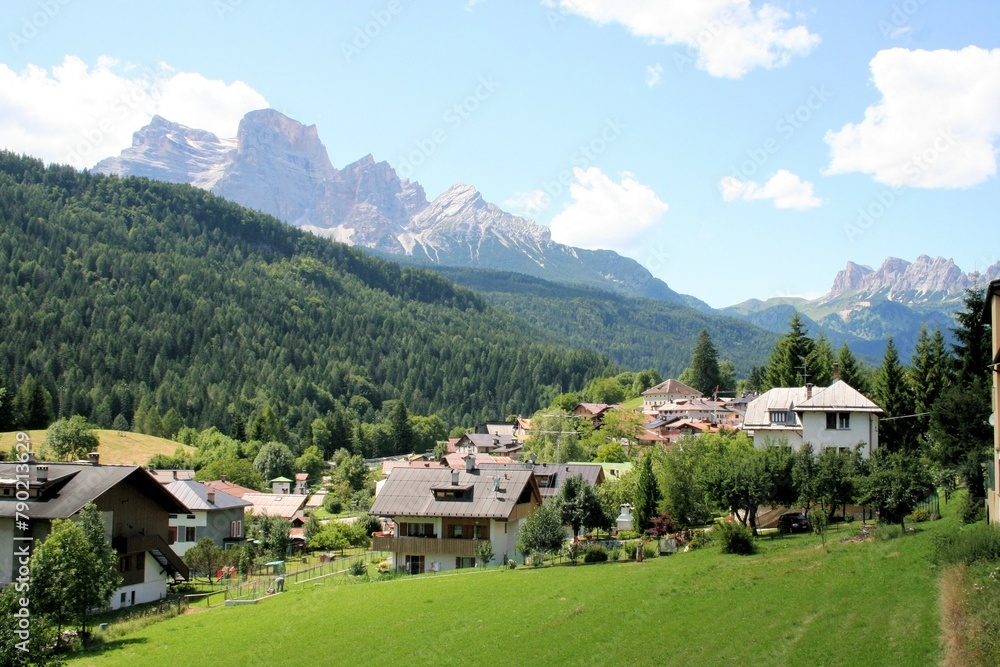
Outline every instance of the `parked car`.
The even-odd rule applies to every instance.
[[[785,533],[808,532],[811,528],[810,523],[806,516],[801,513],[787,513],[778,518],[778,526],[779,532]]]

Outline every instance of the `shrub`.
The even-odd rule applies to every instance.
[[[606,562],[609,558],[608,550],[602,545],[591,545],[586,548],[583,559],[585,563]]]
[[[903,535],[903,527],[897,524],[879,524],[872,533],[872,535],[876,541],[887,541],[899,538]]]
[[[565,547],[565,556],[573,563],[575,564],[581,553],[581,545],[578,541],[574,540]]]
[[[991,562],[1000,560],[1000,526],[982,523],[969,526],[957,531],[937,535],[934,541],[934,546],[932,558],[938,564],[946,564],[962,563],[969,565],[979,562]]]
[[[710,531],[702,530],[694,530],[692,532],[690,541],[688,547],[692,550],[712,544],[714,540],[714,536]]]
[[[642,549],[643,559],[651,558],[659,557],[659,550],[657,542],[652,542],[648,543],[644,543]]]
[[[663,512],[658,516],[651,520],[648,534],[653,537],[664,537],[672,533],[676,532],[676,527],[673,521],[667,512]]]
[[[326,496],[323,505],[324,510],[331,514],[339,514],[342,510],[343,506],[341,498],[337,497],[331,493]]]
[[[620,546],[616,546],[609,549],[607,553],[609,561],[617,561],[621,559],[623,551]]]
[[[982,498],[978,498],[970,494],[966,493],[961,500],[959,507],[959,517],[961,522],[965,524],[970,524],[979,522],[985,519],[985,506]]]
[[[509,570],[513,570],[517,568],[516,561],[513,559],[508,559],[507,564],[506,562],[507,567]]]
[[[638,531],[632,530],[623,530],[617,532],[617,538],[624,541],[637,539],[640,535]]]
[[[389,562],[385,560],[381,560],[377,565],[378,573],[382,575],[391,573],[392,568]]]
[[[753,539],[753,534],[750,528],[739,522],[726,520],[719,523],[714,530],[716,534],[715,538],[720,545],[722,553],[746,555],[754,553],[756,549]]]
[[[912,522],[922,522],[930,520],[930,512],[923,508],[917,508],[912,511],[911,517]]]
[[[348,567],[349,574],[356,577],[363,576],[367,574],[367,566],[362,560],[358,559],[359,560],[352,561]]]

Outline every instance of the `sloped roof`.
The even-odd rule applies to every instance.
[[[231,482],[219,480],[203,481],[203,483],[207,486],[212,488],[218,492],[223,492],[238,498],[243,498],[248,494],[255,494],[260,492],[256,490],[235,484]]]
[[[252,504],[240,498],[221,491],[217,491],[202,483],[192,480],[179,480],[166,485],[166,489],[185,505],[190,511],[211,511],[246,507]],[[215,494],[215,503],[208,502],[208,493],[211,489]]]
[[[823,388],[813,388],[811,398],[807,398],[807,387],[774,388],[762,394],[749,404],[743,426],[747,429],[763,428],[790,429],[802,428],[799,420],[782,424],[771,424],[769,412],[783,410],[791,412],[824,411],[839,410],[843,411],[881,413],[881,408],[841,380],[839,380],[829,387]]]
[[[478,448],[495,448],[509,446],[517,444],[512,435],[500,435],[477,433],[468,433],[461,437],[456,444],[456,447],[464,442],[462,441],[467,441]]]
[[[531,487],[536,498],[540,503],[541,498],[530,470],[499,470],[477,469],[471,472],[432,468],[396,468],[385,481],[368,514],[379,516],[454,517],[507,519],[515,508],[518,499],[526,487]],[[471,486],[471,492],[461,499],[440,499],[435,497],[432,488],[451,487],[453,473],[457,475],[456,488]],[[493,491],[494,478],[499,478],[500,491]]]
[[[308,496],[301,494],[283,494],[249,493],[242,498],[253,505],[252,512],[254,516],[277,516],[292,519],[305,505]]]
[[[701,392],[675,379],[671,378],[643,392],[642,395],[654,395],[666,393],[675,394],[684,394],[692,396],[702,396]]]
[[[883,412],[879,406],[842,380],[838,380],[828,387],[820,389],[814,389],[812,397],[798,404],[797,409],[804,411],[824,411],[833,409],[860,412],[872,412],[879,413]]]
[[[194,479],[195,474],[194,470],[155,469],[147,471],[161,484],[166,485],[178,480],[187,480]]]
[[[30,507],[26,513],[31,519],[68,518],[118,484],[128,480],[138,486],[151,498],[171,514],[187,511],[185,507],[144,469],[138,466],[100,465],[69,463],[41,463],[48,466],[48,481],[41,483],[37,482],[37,468],[29,472],[31,487],[41,487],[41,494],[26,501]],[[15,496],[1,496],[0,501],[0,518],[14,517],[16,510]],[[0,463],[0,482],[14,482],[17,478],[16,463]]]

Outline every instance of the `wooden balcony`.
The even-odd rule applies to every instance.
[[[373,538],[373,549],[377,551],[383,551],[413,555],[449,555],[467,557],[476,557],[476,540],[471,539],[457,539],[418,537],[399,537],[379,535],[375,534]]]

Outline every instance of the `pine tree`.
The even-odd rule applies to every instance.
[[[415,438],[412,426],[409,420],[409,414],[405,404],[402,400],[398,400],[392,407],[389,418],[389,423],[391,434],[392,447],[394,454],[404,454],[413,452]]]
[[[956,341],[953,347],[955,355],[955,381],[959,386],[972,387],[974,382],[988,377],[987,367],[991,362],[991,341],[990,328],[980,320],[985,297],[985,290],[969,288],[963,300],[964,309],[955,314],[957,325],[952,331]]]
[[[919,433],[926,434],[930,421],[929,414],[934,404],[946,389],[949,381],[949,368],[950,358],[946,351],[943,335],[938,327],[932,336],[926,326],[922,326],[912,359],[909,377],[914,398],[914,406],[916,413],[924,415],[918,418]]]
[[[635,506],[633,510],[634,524],[635,529],[639,531],[645,530],[657,513],[657,507],[662,497],[657,481],[652,468],[652,454],[648,453],[643,456],[639,466],[639,474],[635,500]]]
[[[797,311],[791,319],[789,325],[791,330],[779,339],[771,353],[767,366],[766,389],[774,387],[788,387],[803,386],[805,382],[802,366],[806,365],[810,383],[812,374],[808,369],[808,361],[814,349],[814,342],[806,335],[805,326]]]
[[[15,426],[15,416],[13,406],[15,396],[8,387],[4,376],[0,373],[0,432],[5,432],[14,430]]]
[[[693,373],[691,386],[706,396],[711,396],[720,384],[721,379],[717,352],[707,331],[703,329],[699,335],[694,350],[691,366]]]
[[[839,366],[840,379],[853,388],[863,394],[870,394],[870,388],[865,369],[852,352],[846,342],[845,342],[840,349],[837,356],[837,362]]]
[[[18,427],[28,430],[39,429],[46,429],[54,418],[51,395],[30,373],[20,387],[14,404],[15,417]]]
[[[898,353],[892,338],[887,341],[886,350],[882,364],[876,373],[874,385],[874,400],[882,408],[885,413],[879,424],[879,447],[894,451],[913,452],[919,447],[917,423],[912,417],[914,413],[914,401],[905,370],[900,363]]]
[[[826,387],[833,383],[833,365],[835,361],[834,352],[829,340],[821,333],[816,340],[813,351],[808,360],[807,368],[810,382],[818,387]]]

